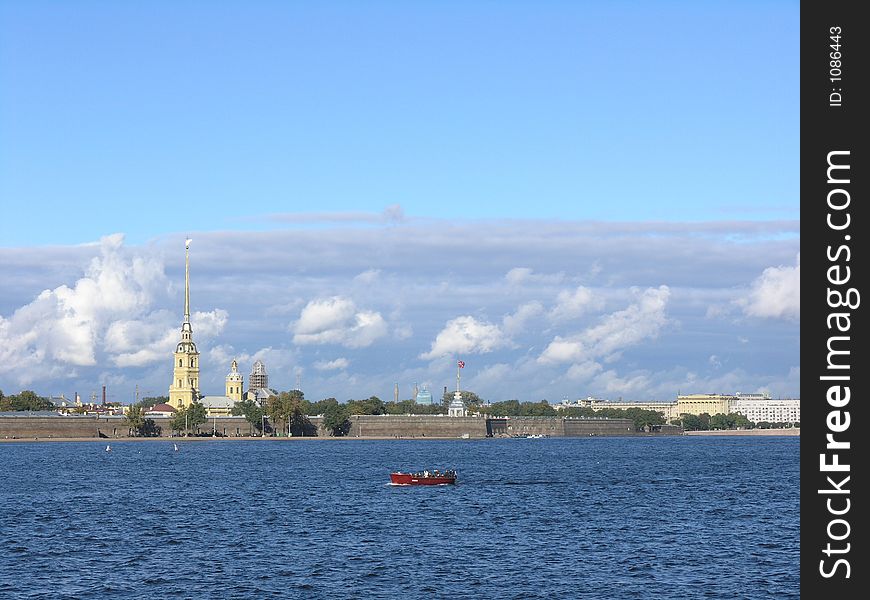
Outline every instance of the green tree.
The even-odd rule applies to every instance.
[[[52,410],[55,408],[51,401],[47,398],[38,396],[36,393],[30,390],[25,390],[16,395],[9,396],[6,400],[8,403],[8,410],[17,411],[37,411]]]
[[[306,414],[314,416],[315,415],[323,415],[325,410],[330,406],[339,404],[337,400],[331,397],[321,400],[317,402],[311,403],[307,406]]]
[[[351,413],[348,407],[340,404],[336,402],[325,405],[322,424],[324,428],[330,432],[334,437],[346,436],[350,428],[349,417]]]
[[[282,425],[281,431],[289,431],[295,436],[305,435],[306,430],[311,428],[310,423],[307,418],[303,404],[304,397],[301,391],[293,390],[289,392],[283,392],[269,399],[266,406],[266,413],[273,423]]]
[[[183,432],[187,433],[188,426],[187,415],[187,409],[183,408],[176,410],[170,421],[170,427],[175,432]]]
[[[188,425],[190,429],[197,430],[200,425],[206,423],[207,419],[207,413],[204,405],[195,400],[187,407],[188,419]]]
[[[536,403],[530,402],[523,402],[521,405],[521,414],[525,416],[554,416],[556,413],[555,409],[544,400]]]
[[[519,401],[514,399],[515,400],[511,400],[493,403],[491,406],[491,414],[494,416],[521,416],[521,406]]]
[[[147,407],[152,407],[157,404],[161,403],[168,404],[169,400],[169,396],[151,396],[142,398],[139,403]]]
[[[635,430],[640,431],[652,428],[654,426],[665,424],[664,416],[661,412],[633,407],[624,410],[624,417],[629,418],[633,420]]]
[[[703,429],[703,425],[702,421],[699,416],[691,414],[686,413],[682,414],[680,419],[682,427],[685,431],[697,431]]]
[[[393,401],[387,402],[384,406],[385,414],[393,414],[397,415],[410,414],[420,415],[439,414],[445,414],[447,410],[442,404],[418,404],[412,399],[408,399],[397,402]]]
[[[262,433],[264,410],[256,401],[249,399],[245,399],[235,403],[230,414],[237,416],[243,416],[252,428]]]
[[[569,418],[587,418],[596,416],[596,411],[590,407],[569,407],[559,411],[559,415]]]
[[[159,437],[161,434],[161,427],[158,426],[154,420],[150,418],[146,418],[142,427],[140,431],[141,435],[145,437]]]
[[[205,407],[200,402],[194,401],[191,404],[184,408],[177,410],[175,414],[170,421],[170,425],[173,431],[183,431],[188,435],[190,431],[195,430],[207,421],[207,415]]]
[[[467,406],[474,405],[479,406],[485,403],[477,394],[471,391],[465,390],[460,392],[463,402]],[[446,408],[451,403],[454,397],[455,391],[446,391],[442,397],[442,403]]]
[[[376,396],[372,396],[365,400],[351,400],[347,403],[347,407],[351,414],[370,415],[379,415],[386,414],[386,408],[383,402]]]
[[[124,421],[125,425],[131,429],[134,436],[140,435],[145,425],[145,421],[144,410],[141,406],[134,404],[125,412]]]

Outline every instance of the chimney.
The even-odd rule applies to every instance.
[[[106,403],[106,385],[103,385],[102,388],[102,404],[105,405]]]

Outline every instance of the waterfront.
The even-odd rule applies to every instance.
[[[4,559],[0,564],[0,595],[17,598],[190,597],[231,598],[253,597],[376,598],[447,596],[490,598],[799,598],[799,437],[693,437],[670,437],[452,441],[352,440],[336,444],[207,441],[173,448],[173,441],[146,443],[112,440],[109,453],[104,442],[0,444],[4,478],[0,499]],[[391,469],[457,468],[459,485],[437,489],[388,486]]]

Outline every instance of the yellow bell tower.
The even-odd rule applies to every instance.
[[[192,339],[192,330],[190,322],[189,269],[189,248],[191,240],[187,239],[185,244],[186,250],[184,319],[181,330],[181,339],[178,343],[174,355],[174,368],[173,379],[169,388],[169,404],[177,409],[184,408],[190,405],[193,401],[198,399],[199,377],[199,353]]]
[[[237,361],[233,360],[231,364],[231,370],[226,379],[226,397],[239,403],[242,400],[243,376],[239,373],[238,368]]]

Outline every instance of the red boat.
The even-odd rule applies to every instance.
[[[390,475],[392,485],[436,485],[455,484],[456,480],[456,472],[452,470],[440,471],[436,470],[432,471],[426,471],[413,473],[393,472]]]

